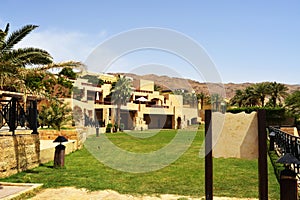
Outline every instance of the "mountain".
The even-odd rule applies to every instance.
[[[140,79],[150,80],[154,81],[155,84],[159,86],[164,90],[169,90],[182,89],[187,90],[191,92],[193,90],[197,93],[203,92],[204,93],[208,95],[209,94],[208,89],[208,85],[210,89],[211,88],[217,88],[221,87],[222,84],[210,83],[199,82],[194,80],[174,77],[164,76],[155,75],[155,74],[140,75],[129,73],[116,73],[118,74],[133,78],[134,82]],[[253,84],[248,82],[246,83],[227,83],[223,84],[225,89],[226,97],[228,99],[232,98],[235,94],[236,89],[240,89],[242,90],[249,86]],[[297,90],[300,90],[300,85],[293,85],[285,84],[289,89],[288,93],[291,93]]]

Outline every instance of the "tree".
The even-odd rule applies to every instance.
[[[15,49],[14,46],[18,43],[25,37],[33,30],[39,26],[32,25],[27,25],[18,30],[13,32],[9,36],[9,24],[7,24],[5,30],[0,30],[0,88],[8,90],[16,91],[16,85],[20,86],[25,83],[19,78],[20,72],[20,68],[24,68],[27,65],[31,65],[48,64],[52,63],[52,58],[50,54],[46,51],[41,49],[31,47],[25,48],[21,48]]]
[[[196,94],[197,100],[200,101],[200,109],[203,109],[205,100],[207,97],[203,92],[199,92],[201,93]]]
[[[27,65],[32,65],[43,64],[43,65],[52,63],[52,57],[47,51],[37,48],[30,47],[26,48],[22,48],[14,49],[14,46],[18,43],[24,38],[32,31],[39,26],[33,25],[28,25],[24,26],[18,30],[13,32],[9,35],[8,36],[9,28],[9,24],[8,22],[4,31],[0,29],[0,61],[2,62],[6,62],[17,65],[19,67],[24,67]]]
[[[72,120],[72,116],[71,114],[72,110],[69,106],[69,105],[55,98],[50,98],[49,103],[45,104],[42,105],[42,108],[39,114],[39,120],[42,125],[47,125],[59,131],[60,131],[63,125],[65,125]]]
[[[80,78],[87,79],[89,83],[96,84],[94,85],[100,86],[104,84],[104,81],[96,76],[94,75],[92,75],[88,74],[83,76]]]
[[[256,83],[254,86],[254,95],[258,97],[260,100],[262,108],[265,104],[265,100],[266,96],[270,94],[270,83],[268,82],[263,82],[261,83]]]
[[[18,30],[13,32],[9,36],[9,25],[8,23],[4,31],[0,29],[0,89],[3,89],[11,91],[22,92],[24,93],[24,102],[26,102],[27,94],[30,93],[35,95],[44,93],[47,89],[43,83],[47,83],[44,79],[48,80],[52,79],[55,80],[56,78],[54,75],[48,72],[49,69],[58,68],[78,68],[82,66],[81,63],[72,61],[60,63],[53,63],[51,55],[47,51],[37,48],[30,47],[26,48],[20,48],[16,49],[13,47],[17,44],[37,27],[39,26],[34,25],[28,25],[24,26]],[[60,81],[61,84],[70,88],[70,84],[66,84],[65,85],[66,81]],[[34,65],[34,68],[25,68],[29,65]],[[51,81],[51,87],[53,87],[52,83],[58,81]]]
[[[243,104],[245,100],[245,95],[244,91],[243,91],[239,89],[235,91],[235,93],[234,97],[230,99],[230,104],[233,105],[238,105],[238,107],[241,107]]]
[[[281,99],[286,97],[288,95],[287,90],[288,92],[288,88],[283,84],[275,82],[271,82],[273,83],[270,83],[270,89],[271,103],[274,108],[277,104],[277,100],[281,102]]]
[[[60,76],[65,76],[66,78],[75,80],[77,76],[77,75],[73,70],[73,69],[68,67],[64,67],[59,73]]]
[[[128,101],[130,98],[132,91],[132,83],[131,79],[129,79],[123,76],[118,78],[117,82],[113,83],[111,91],[112,101],[113,104],[117,105],[117,123],[118,129],[120,126],[120,122],[121,118],[120,115],[121,107],[122,105],[126,105]]]
[[[215,93],[211,95],[210,98],[210,102],[212,106],[212,110],[215,111],[219,111],[220,109],[220,104],[223,100],[223,97],[219,94]]]
[[[300,91],[296,91],[286,97],[285,102],[285,107],[287,108],[288,112],[294,116],[298,119],[300,118]]]
[[[248,86],[244,91],[244,98],[245,98],[244,102],[244,106],[249,107],[257,106],[259,103],[259,99],[257,95],[255,94],[254,87],[252,86]]]
[[[162,87],[160,85],[154,84],[154,91],[158,91],[161,92],[162,91]]]

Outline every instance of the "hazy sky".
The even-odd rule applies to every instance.
[[[56,61],[76,60],[84,62],[91,52],[100,44],[107,39],[119,33],[133,29],[147,27],[157,27],[171,29],[181,33],[196,41],[208,54],[215,65],[224,83],[233,82],[250,82],[273,81],[295,84],[300,84],[300,1],[233,1],[229,0],[209,1],[203,1],[197,0],[193,1],[155,0],[148,1],[134,0],[105,1],[97,0],[84,1],[74,0],[65,1],[61,0],[41,1],[28,0],[24,1],[10,0],[1,0],[0,28],[4,29],[7,22],[11,25],[11,30],[15,30],[27,24],[36,24],[40,27],[33,31],[19,46],[34,46],[42,48],[50,52]],[[179,57],[166,52],[151,50],[133,52],[119,59],[106,71],[114,71],[167,74],[172,76],[177,74],[202,81],[199,75],[195,75],[190,64]],[[164,65],[166,70],[161,70]]]

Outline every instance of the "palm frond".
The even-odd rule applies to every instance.
[[[58,68],[66,68],[64,67],[73,68],[82,69],[84,66],[84,64],[80,62],[72,61],[67,61],[65,62],[55,63],[51,63],[47,65],[43,66],[38,69],[42,70],[46,70]]]
[[[5,30],[3,31],[1,28],[0,31],[0,53],[2,48],[3,50],[4,45],[6,44],[5,39],[8,33],[9,29],[9,22],[6,26]]]
[[[18,30],[13,32],[9,37],[6,42],[6,43],[1,51],[8,51],[12,49],[14,45],[15,45],[19,42],[25,37],[33,30],[39,26],[36,25],[25,25],[25,26]],[[9,27],[9,24],[6,30],[8,31]]]
[[[52,63],[52,58],[50,54],[46,51],[38,48],[33,48],[29,47],[31,48],[23,48],[15,49],[11,51],[3,53],[1,57],[0,58],[5,61],[10,61],[13,63],[18,64],[21,66],[25,67],[25,65],[29,65],[40,64],[42,65]]]

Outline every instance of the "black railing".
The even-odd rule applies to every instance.
[[[283,154],[289,153],[300,161],[300,138],[296,136],[292,135],[282,131],[279,129],[273,127],[269,127],[269,133],[274,133],[272,137],[274,137],[274,145],[275,149],[279,155],[280,156],[285,155]],[[300,172],[300,165],[296,164],[292,164],[292,169],[293,169],[295,173],[299,174]]]
[[[30,105],[28,109],[27,108],[27,113],[25,113],[24,109],[20,103],[19,103],[17,98],[13,97],[12,96],[11,100],[0,100],[1,105],[0,116],[0,128],[1,128],[6,125],[8,125],[10,131],[14,134],[18,126],[25,127],[25,126],[33,130],[32,134],[37,134],[37,125],[38,127],[37,120],[37,102],[36,100],[32,101],[30,101]]]

